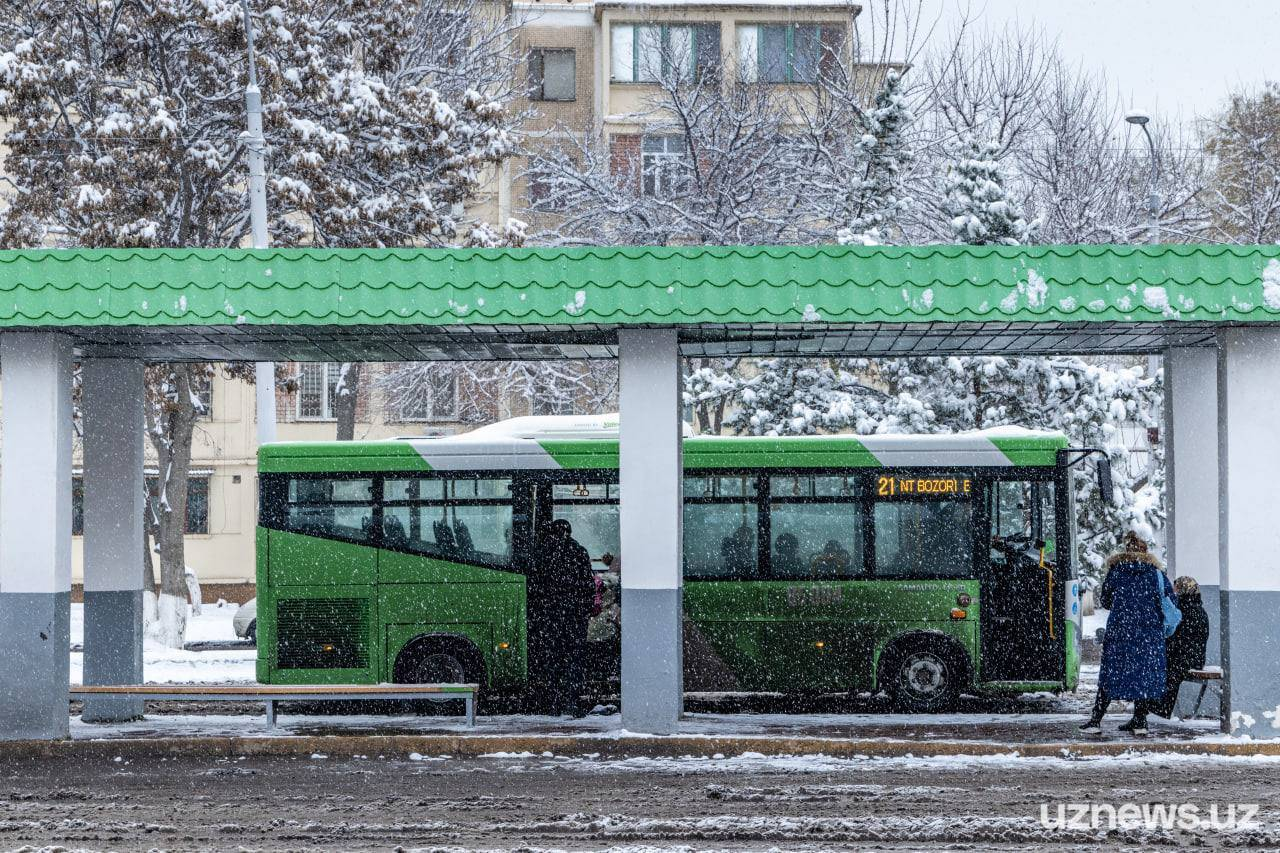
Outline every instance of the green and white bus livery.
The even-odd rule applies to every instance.
[[[691,437],[684,439],[684,637],[686,690],[806,693],[887,691],[902,709],[931,712],[950,706],[961,692],[997,693],[1074,690],[1079,672],[1080,608],[1074,557],[1073,466],[1090,452],[1071,450],[1062,434],[1005,429],[937,436]],[[454,437],[265,445],[260,451],[260,520],[257,538],[259,682],[288,683],[475,681],[492,693],[519,694],[526,685],[524,576],[533,557],[535,530],[551,518],[566,518],[603,573],[619,565],[617,419],[606,417],[517,418]],[[617,607],[606,607],[590,642],[597,683],[617,676]]]

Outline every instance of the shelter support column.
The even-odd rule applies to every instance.
[[[1280,479],[1280,454],[1276,442],[1276,426],[1280,421],[1280,327],[1238,327],[1220,331],[1218,356],[1219,526],[1221,581],[1222,658],[1225,674],[1222,717],[1224,730],[1273,738],[1280,729],[1280,621],[1280,530],[1275,515]]]
[[[1217,351],[1213,348],[1172,348],[1165,352],[1165,446],[1167,522],[1167,557],[1171,576],[1192,576],[1199,584],[1210,627],[1206,661],[1210,665],[1221,664],[1219,538],[1217,505],[1219,500]],[[1184,683],[1178,705],[1178,714],[1190,713],[1201,687]],[[1209,692],[1199,712],[1211,716],[1219,714],[1218,698]]]
[[[72,418],[70,391],[72,351],[69,339],[52,333],[5,333],[0,336],[0,364],[3,370],[2,442],[0,446],[0,739],[52,739],[68,737],[69,635],[71,548],[71,440]]]
[[[143,538],[144,490],[143,477],[144,405],[143,365],[141,361],[96,359],[84,362],[82,404],[84,472],[84,681],[85,685],[137,684],[143,681],[143,593],[144,585]],[[122,721],[142,717],[142,698],[99,696],[85,699],[82,719],[95,722]]]
[[[621,685],[623,724],[628,730],[659,734],[675,732],[683,707],[682,593],[682,435],[680,367],[677,334],[675,329],[628,329],[620,331],[620,507],[622,614]]]

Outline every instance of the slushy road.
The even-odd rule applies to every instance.
[[[458,759],[402,755],[334,758],[318,755],[308,758],[0,758],[0,851],[49,845],[92,850],[607,850],[622,851],[946,849],[1070,850],[1204,844],[1280,846],[1280,791],[1277,759],[1149,756],[1083,760],[1020,758],[873,759],[777,758],[602,759],[510,756]],[[1190,802],[1201,806],[1258,803],[1263,828],[1232,833],[1214,830],[1063,830],[1042,826],[1040,805],[1077,802],[1136,803]]]

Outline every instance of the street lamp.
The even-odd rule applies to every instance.
[[[1148,200],[1148,242],[1154,245],[1160,242],[1160,230],[1159,219],[1161,199],[1158,189],[1159,165],[1153,138],[1148,128],[1151,116],[1139,111],[1130,111],[1125,116],[1126,122],[1141,129],[1148,144],[1150,159],[1150,180]],[[1150,430],[1148,434],[1149,446],[1147,464],[1147,483],[1151,481],[1154,475],[1156,446],[1159,440],[1158,428],[1153,441]],[[1160,369],[1162,359],[1160,355],[1150,354],[1147,357],[1147,371],[1149,376],[1155,377]],[[1163,557],[1165,550],[1164,531],[1156,531],[1156,549]],[[1157,405],[1155,416],[1157,423],[1162,423],[1165,409],[1162,399]]]
[[[257,80],[254,47],[254,33],[248,0],[241,0],[247,45],[248,74],[245,92],[246,122],[246,142],[249,177],[248,182],[252,241],[254,250],[270,248],[267,223],[265,172],[265,142],[262,126],[261,95]],[[260,445],[274,441],[276,437],[275,385],[275,367],[273,362],[257,361],[255,365],[255,397],[258,441]]]
[[[1153,138],[1148,128],[1150,116],[1140,111],[1131,111],[1125,115],[1126,122],[1141,129],[1147,141],[1150,157],[1150,171],[1148,205],[1148,242],[1152,244],[1159,244],[1160,234],[1159,215],[1162,201],[1158,190],[1159,170],[1159,164]]]

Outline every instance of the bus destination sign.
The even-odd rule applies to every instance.
[[[972,489],[972,480],[966,477],[881,475],[877,479],[877,496],[889,498],[923,496],[930,497],[969,497]]]

